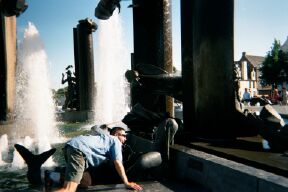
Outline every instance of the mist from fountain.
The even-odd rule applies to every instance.
[[[6,163],[2,160],[4,160],[8,158],[8,150],[9,152],[8,143],[8,138],[7,134],[5,134],[1,136],[0,139],[0,165],[2,165]]]
[[[16,150],[14,150],[13,155],[13,160],[11,164],[12,169],[20,169],[24,167],[25,167],[25,163],[23,159],[20,155]],[[36,149],[33,146],[33,139],[28,136],[26,136],[23,141],[23,144],[22,142],[18,142],[18,144],[20,144],[24,146],[29,149]],[[54,164],[51,159],[50,161],[49,159],[49,163],[45,165],[48,166],[52,166]]]
[[[96,90],[97,92],[95,100],[95,124],[108,124],[114,122],[119,125],[120,122],[129,110],[129,101],[130,95],[129,87],[127,83],[124,75],[126,70],[130,68],[130,55],[124,43],[122,23],[121,19],[120,14],[115,14],[108,20],[100,20],[98,30],[98,37],[97,41],[98,45],[97,49],[98,57],[96,57],[95,78],[96,76]]]

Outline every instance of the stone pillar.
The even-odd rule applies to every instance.
[[[142,74],[146,74],[140,70],[145,65],[153,65],[158,67],[166,71],[171,72],[173,68],[172,61],[172,43],[171,20],[171,5],[170,0],[133,0],[133,5],[136,5],[133,9],[134,40],[134,70],[138,71]],[[154,95],[145,97],[145,102],[150,110],[157,112],[169,111],[173,115],[173,100],[168,99],[164,96],[156,96]],[[134,98],[132,105],[133,105],[137,102],[137,98]],[[133,91],[131,95],[134,95]]]
[[[184,86],[183,92],[184,94],[184,109],[183,113],[184,119],[185,131],[189,131],[196,136],[202,136],[215,138],[229,137],[233,132],[233,126],[228,124],[228,120],[231,119],[235,110],[235,102],[233,84],[233,36],[234,0],[219,1],[201,0],[181,0],[181,9],[182,61],[182,71]]]
[[[74,62],[75,70],[76,86],[76,93],[78,102],[77,105],[77,110],[80,110],[80,101],[79,84],[79,63],[78,46],[78,41],[77,28],[73,28],[73,34],[74,50]]]
[[[6,79],[7,73],[7,67],[6,56],[5,37],[5,20],[4,16],[0,11],[0,83],[0,121],[6,121],[7,111],[7,77]]]
[[[26,10],[28,6],[24,0],[0,0],[0,121],[4,121],[9,120],[13,112],[14,102],[15,80],[16,56],[16,16],[18,16]]]
[[[0,24],[1,24],[0,29],[1,36],[0,39],[0,101],[0,121],[5,121],[12,117],[14,106],[14,101],[15,81],[16,59],[16,17],[14,16],[6,17],[1,13]]]
[[[171,4],[171,0],[163,0],[163,21],[164,45],[164,70],[165,70],[169,73],[173,73],[173,67],[172,48],[172,21]],[[174,100],[172,97],[166,96],[166,111],[170,113],[170,115],[174,117]]]
[[[16,16],[11,16],[9,17],[5,17],[5,33],[6,31],[5,38],[6,45],[7,65],[7,114],[9,119],[13,118],[12,117],[12,113],[14,112],[14,104],[15,86],[16,62]]]
[[[181,0],[181,43],[182,63],[182,67],[183,91],[183,120],[185,123],[184,127],[184,131],[188,132],[192,132],[193,122],[196,122],[195,118],[194,105],[194,90],[193,81],[194,83],[193,76],[193,22],[194,0]]]
[[[79,67],[78,65],[79,71],[79,83],[80,105],[80,110],[83,111],[90,111],[94,110],[94,91],[95,87],[94,82],[95,82],[94,77],[94,70],[93,47],[93,39],[92,34],[96,29],[97,28],[95,23],[90,19],[86,19],[84,20],[80,20],[78,25],[77,26],[77,41],[78,47]]]

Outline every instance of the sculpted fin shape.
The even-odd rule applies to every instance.
[[[19,153],[22,157],[26,163],[28,168],[27,176],[28,180],[31,184],[42,184],[41,177],[41,167],[43,163],[45,163],[46,160],[55,153],[56,149],[54,148],[53,148],[38,155],[34,155],[33,153],[23,146],[19,144],[15,144],[14,146]]]

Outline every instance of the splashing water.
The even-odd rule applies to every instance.
[[[129,92],[129,86],[128,86],[124,76],[125,72],[128,68],[130,63],[128,50],[125,48],[124,44],[122,28],[121,23],[121,19],[119,14],[114,14],[109,20],[103,21],[104,20],[99,21],[99,27],[98,33],[99,37],[97,42],[99,43],[97,51],[99,52],[99,56],[96,61],[96,80],[97,92],[95,100],[95,124],[101,124],[106,123],[117,122],[121,121],[126,114],[129,110],[128,104]]]
[[[17,151],[15,150],[13,153],[13,160],[11,164],[12,169],[20,169],[24,167],[25,167],[25,163],[23,159]],[[33,139],[32,139],[28,136],[27,135],[24,139],[23,143],[21,142],[17,143],[20,144],[33,151]]]
[[[3,160],[8,158],[8,138],[7,134],[5,134],[1,136],[0,139],[0,165],[3,165],[5,162]]]
[[[51,149],[50,143],[59,141],[57,130],[56,132],[55,110],[48,71],[48,63],[47,56],[40,38],[39,32],[33,24],[29,21],[28,26],[25,30],[23,40],[19,43],[17,51],[18,55],[17,56],[16,94],[15,109],[15,128],[13,138],[18,139],[23,138],[28,135],[32,137],[37,145],[39,154],[47,150]]]

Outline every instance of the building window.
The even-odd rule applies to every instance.
[[[254,68],[253,68],[251,72],[251,80],[256,80],[256,74]]]
[[[243,61],[242,64],[242,74],[243,80],[247,80],[248,79],[247,68],[247,61]]]

